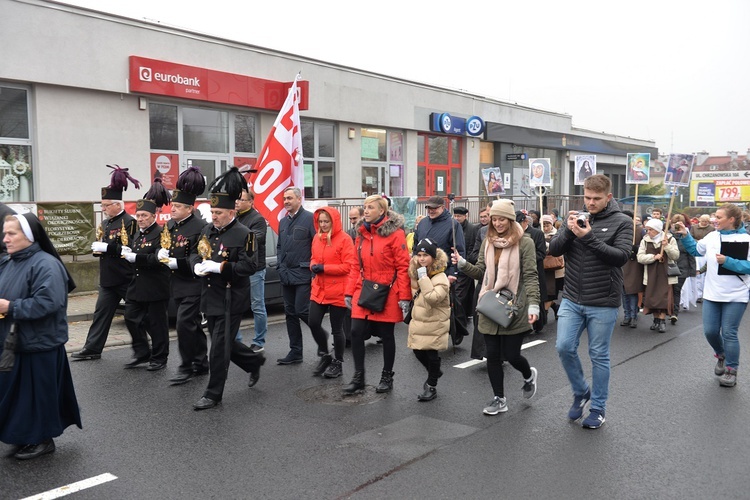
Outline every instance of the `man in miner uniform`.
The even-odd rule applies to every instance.
[[[206,223],[200,215],[193,210],[196,197],[202,194],[206,186],[205,179],[198,167],[190,166],[179,177],[172,194],[171,219],[166,226],[170,236],[170,246],[159,250],[158,255],[160,262],[166,263],[171,272],[170,285],[171,297],[176,306],[176,327],[181,363],[176,374],[170,379],[171,385],[183,385],[195,376],[207,374],[209,370],[207,351],[207,338],[201,326],[200,308],[201,294],[201,279],[193,274],[193,268],[200,260],[197,251],[197,245]]]
[[[92,323],[89,329],[83,349],[70,355],[73,360],[92,360],[101,358],[116,309],[121,300],[125,299],[128,286],[132,277],[132,266],[121,257],[122,250],[131,242],[137,229],[136,220],[124,211],[123,192],[128,186],[128,181],[132,182],[136,188],[140,188],[140,182],[128,175],[128,169],[113,165],[107,165],[113,169],[110,185],[101,189],[101,202],[102,212],[107,218],[103,220],[97,231],[97,241],[93,242],[91,248],[95,256],[99,256],[99,290]]]
[[[125,365],[125,368],[134,368],[141,364],[148,362],[147,371],[158,371],[166,368],[169,349],[169,329],[167,308],[169,297],[169,269],[160,262],[157,255],[161,243],[162,227],[156,223],[156,215],[164,204],[169,204],[171,196],[162,184],[159,173],[143,199],[136,202],[136,219],[139,229],[132,243],[132,252],[124,249],[123,258],[134,266],[134,274],[127,291],[125,311],[125,323],[132,338],[133,360]],[[150,348],[146,333],[152,338]]]
[[[206,316],[211,338],[209,358],[210,373],[208,385],[203,395],[193,406],[195,410],[204,410],[216,407],[221,401],[228,372],[230,360],[250,374],[248,386],[253,387],[258,381],[261,367],[265,361],[263,352],[256,353],[248,346],[235,340],[243,312],[249,307],[249,278],[258,268],[254,234],[236,219],[235,202],[247,188],[247,182],[235,166],[225,173],[215,179],[209,188],[212,221],[204,229],[197,250],[202,260],[194,266],[195,274],[202,277],[201,309]]]

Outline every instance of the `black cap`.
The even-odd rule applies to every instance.
[[[439,196],[431,196],[427,201],[425,206],[428,208],[433,208],[444,207],[445,203],[443,197]]]
[[[453,211],[454,214],[463,215],[467,215],[469,211],[466,207],[457,206],[459,207],[455,207]]]

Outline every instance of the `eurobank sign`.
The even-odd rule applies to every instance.
[[[473,137],[477,137],[483,135],[485,131],[485,123],[479,116],[472,116],[467,119],[453,116],[447,113],[430,113],[430,129],[431,131],[454,135],[468,135]]]
[[[136,56],[129,56],[129,88],[131,92],[173,97],[279,111],[293,82],[280,82],[175,63]],[[301,94],[299,107],[302,111],[308,109],[309,82],[301,81],[297,83]]]

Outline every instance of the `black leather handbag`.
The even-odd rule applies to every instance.
[[[394,272],[393,281],[389,284],[378,283],[364,278],[363,262],[361,256],[361,248],[362,244],[361,240],[358,249],[358,256],[360,264],[360,272],[362,280],[362,288],[357,303],[361,307],[365,308],[373,312],[383,312],[391,288],[395,281],[398,273]]]

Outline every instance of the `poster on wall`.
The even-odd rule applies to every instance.
[[[529,160],[529,184],[532,188],[541,186],[550,187],[552,186],[551,173],[551,160],[548,158],[534,158]]]
[[[492,167],[481,170],[487,194],[491,196],[501,195],[505,194],[505,188],[502,179],[501,169],[498,167]]]
[[[670,186],[687,187],[689,184],[691,171],[693,166],[695,155],[689,154],[670,154],[668,159],[666,171],[664,179],[664,184]]]
[[[627,161],[626,184],[649,184],[650,180],[650,153],[627,153]]]
[[[96,232],[94,221],[94,212],[92,203],[38,203],[36,213],[38,218],[58,253],[62,255],[82,255],[89,254],[91,242],[95,240]]]
[[[151,177],[148,184],[149,186],[157,171],[161,174],[163,186],[168,190],[172,190],[176,188],[176,183],[179,176],[179,155],[175,154],[155,153],[151,153]]]
[[[575,168],[574,185],[583,185],[584,181],[589,177],[596,174],[596,155],[575,155]]]

